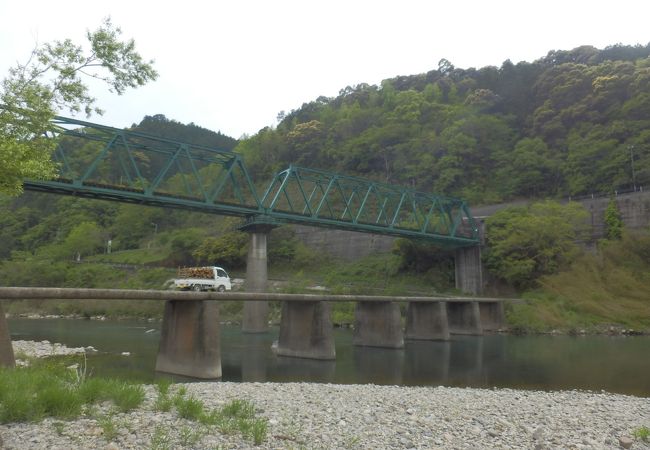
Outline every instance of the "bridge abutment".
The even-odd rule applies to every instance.
[[[388,348],[404,348],[404,337],[401,325],[401,317],[399,306],[392,302],[374,302],[360,301],[356,303],[355,314],[355,319],[353,339],[353,344],[359,346],[385,347]]]
[[[483,335],[479,302],[476,301],[472,302],[449,302],[448,305],[449,330],[451,334],[479,335]]]
[[[408,305],[406,321],[406,331],[405,335],[406,339],[421,340],[449,340],[450,337],[446,302],[409,302]]]
[[[248,231],[250,236],[247,260],[245,288],[247,292],[266,292],[268,284],[267,259],[267,244],[270,228],[264,227],[255,227]],[[268,331],[268,317],[269,309],[267,301],[244,302],[242,326],[242,331],[246,333],[260,333]]]
[[[333,328],[331,318],[331,305],[327,302],[308,302],[284,301],[282,307],[280,329],[276,354],[280,356],[286,356],[313,359],[328,360],[335,359],[336,355],[333,334]]]
[[[4,311],[2,306],[2,302],[0,302],[0,367],[15,367],[15,359],[10,335]]]
[[[189,301],[166,301],[155,371],[204,379],[220,379],[222,374],[221,368],[218,303],[214,301],[195,300]]]

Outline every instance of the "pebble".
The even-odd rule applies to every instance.
[[[451,448],[460,450],[482,448],[530,449],[581,448],[627,448],[628,442],[634,450],[650,450],[650,444],[630,437],[636,429],[650,424],[650,399],[615,394],[574,391],[551,392],[439,387],[411,387],[364,385],[341,385],[301,383],[258,383],[204,382],[172,385],[172,391],[182,386],[192,395],[202,400],[208,409],[217,408],[234,399],[248,400],[255,405],[258,417],[267,419],[268,431],[266,440],[259,446],[237,433],[222,434],[216,427],[208,427],[179,417],[175,411],[159,412],[154,410],[156,392],[154,386],[145,386],[146,400],[139,409],[126,413],[115,412],[112,419],[118,428],[117,435],[107,436],[90,432],[99,426],[95,417],[84,417],[70,421],[46,419],[39,423],[0,424],[0,432],[6,449],[64,449],[77,450],[93,448],[106,450],[150,448],[160,444],[161,430],[166,434],[168,448],[184,448],[180,430],[197,431],[198,440],[192,449],[229,448],[283,449],[288,448],[332,448],[412,449]],[[54,432],[54,422],[64,422],[64,433]],[[597,404],[603,407],[591,408],[587,405]]]
[[[207,428],[200,424],[179,417],[175,411],[159,412],[154,410],[156,392],[154,386],[145,386],[146,400],[139,409],[126,413],[113,412],[112,420],[118,428],[117,435],[105,436],[96,417],[83,417],[69,421],[48,418],[38,423],[14,423],[0,425],[1,446],[5,449],[62,449],[79,450],[92,448],[108,450],[151,448],[161,444],[161,429],[169,448],[185,447],[179,430],[188,430],[200,437],[193,448],[247,448],[266,449],[289,448],[346,448],[409,449],[452,448],[460,450],[482,448],[531,449],[570,448],[579,449],[616,448],[650,450],[650,443],[629,437],[639,428],[650,424],[650,399],[601,392],[565,391],[549,392],[506,389],[481,389],[440,387],[410,387],[367,385],[340,385],[309,383],[245,383],[215,382],[173,385],[172,390],[184,386],[190,395],[200,398],[210,410],[236,399],[247,400],[255,404],[257,416],[267,420],[268,430],[267,438],[259,447],[237,433],[222,434],[216,427]],[[44,357],[59,354],[81,353],[90,349],[72,348],[48,342],[13,341],[14,351],[32,357]],[[103,405],[98,408],[108,414],[109,406]],[[60,423],[65,424],[63,433],[53,431],[60,428]]]

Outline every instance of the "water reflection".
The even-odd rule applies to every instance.
[[[432,384],[445,384],[449,378],[450,366],[451,342],[447,341],[407,341],[405,348],[405,379],[411,384],[417,385]]]
[[[438,385],[484,387],[503,387],[550,390],[569,389],[603,390],[650,397],[650,337],[560,336],[510,336],[506,335],[466,336],[452,335],[451,341],[407,341],[404,348],[399,350],[352,346],[352,333],[348,330],[334,330],[337,357],[335,361],[323,361],[274,356],[270,347],[279,334],[277,329],[265,334],[242,334],[237,326],[222,326],[221,333],[222,380],[255,382],[268,381],[285,382],[294,381],[340,383],[364,383],[410,385]],[[152,381],[159,337],[159,325],[122,321],[115,322],[75,321],[73,325],[64,319],[48,320],[9,319],[9,326],[13,339],[49,340],[72,346],[93,346],[101,351],[88,359],[92,373],[106,376],[135,378],[144,381]],[[130,352],[130,357],[121,356],[121,352]]]

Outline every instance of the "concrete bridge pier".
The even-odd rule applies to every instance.
[[[482,302],[479,304],[481,324],[484,331],[496,331],[503,327],[505,323],[504,302]]]
[[[193,300],[185,301],[172,301],[166,301],[162,325],[160,342],[155,371],[204,379],[216,379],[221,378],[222,373],[221,369],[218,302],[214,301]]]
[[[276,355],[323,360],[332,360],[336,357],[331,318],[331,305],[327,302],[314,302],[284,301],[282,307],[280,329]]]
[[[365,346],[395,348],[404,348],[404,337],[401,325],[401,317],[399,306],[392,302],[378,302],[360,301],[356,303],[355,314],[355,318],[353,340],[353,344],[357,346]]]
[[[459,248],[455,253],[455,287],[464,293],[478,295],[482,293],[483,285],[481,255],[479,246]]]
[[[475,301],[471,302],[448,302],[449,330],[451,334],[483,335],[483,331],[480,312],[479,302]]]
[[[4,311],[2,306],[2,302],[0,302],[0,367],[15,367],[15,359],[10,335]]]
[[[447,310],[447,302],[409,302],[407,311],[406,330],[405,335],[406,339],[421,340],[449,340],[450,336],[449,330]]]
[[[267,262],[267,242],[270,231],[270,227],[259,226],[255,226],[244,230],[250,233],[249,248],[247,258],[246,275],[245,288],[247,292],[266,292],[268,283]],[[242,330],[245,333],[262,333],[268,331],[268,319],[269,309],[267,301],[253,301],[244,303],[243,313]]]

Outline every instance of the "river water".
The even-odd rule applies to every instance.
[[[270,349],[272,342],[277,339],[279,329],[275,328],[268,333],[255,335],[242,334],[238,326],[221,325],[222,381],[265,381],[286,382],[366,383],[400,385],[438,385],[487,388],[496,387],[548,390],[563,390],[572,389],[613,392],[650,397],[650,336],[515,336],[509,335],[455,336],[448,342],[407,341],[405,348],[400,350],[353,346],[351,330],[335,329],[337,361],[318,361],[274,356]],[[154,369],[161,324],[132,321],[103,321],[52,319],[9,319],[12,339],[59,342],[71,347],[92,346],[100,351],[87,359],[93,374],[151,382],[155,377]],[[123,356],[121,352],[129,352],[130,356]]]

